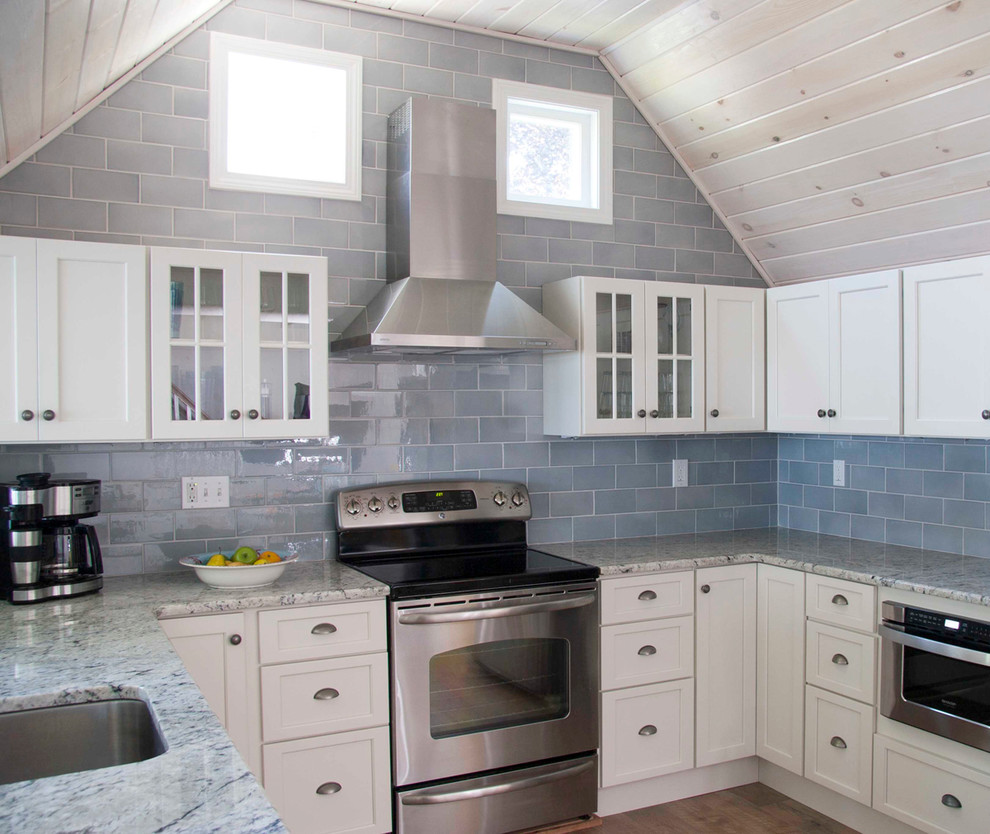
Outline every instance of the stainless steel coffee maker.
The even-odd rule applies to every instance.
[[[102,587],[102,557],[95,529],[91,526],[78,523],[81,519],[95,516],[100,512],[100,480],[53,479],[49,473],[29,473],[17,476],[17,483],[0,485],[0,497],[3,528],[0,538],[0,591],[8,601],[15,604],[41,602],[47,599],[72,596],[97,591]]]

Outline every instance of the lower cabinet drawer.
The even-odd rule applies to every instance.
[[[985,834],[990,828],[990,776],[878,734],[875,739],[874,809],[931,834]]]
[[[276,665],[261,668],[262,714],[262,737],[265,742],[285,740],[386,724],[389,719],[387,654],[379,653],[374,655]]]
[[[693,676],[694,632],[693,616],[604,627],[601,631],[601,684],[603,691]]]
[[[343,733],[316,738],[263,745],[264,786],[269,799],[292,834],[331,834],[336,831],[351,834],[382,834],[391,830],[390,754],[388,726]]]
[[[841,794],[867,805],[871,804],[872,757],[874,722],[874,711],[872,707],[807,685],[806,690],[805,752],[805,777]]]
[[[689,679],[602,693],[602,743],[601,754],[603,787],[650,778],[692,768],[694,757],[694,681]]]
[[[807,625],[806,678],[807,683],[869,704],[875,704],[876,637],[810,621]]]

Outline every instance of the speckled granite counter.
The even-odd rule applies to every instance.
[[[965,556],[784,529],[771,529],[542,545],[538,548],[554,554],[599,566],[603,577],[642,572],[680,570],[743,562],[763,562],[822,575],[921,593],[971,603],[990,605],[990,559]]]
[[[156,617],[386,596],[387,587],[334,561],[292,565],[278,582],[267,588],[240,591],[210,589],[189,573],[107,579],[101,594],[19,608],[0,603],[0,711],[94,700],[120,695],[142,697],[151,703],[170,749],[161,756],[141,763],[0,786],[0,831],[63,832],[281,832],[286,830],[159,628]],[[3,754],[17,756],[17,750],[5,749]]]

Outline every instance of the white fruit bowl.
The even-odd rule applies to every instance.
[[[287,566],[298,560],[298,556],[288,556],[274,550],[284,561],[270,564],[234,566],[209,566],[204,563],[217,551],[213,553],[184,557],[179,560],[180,565],[192,568],[200,580],[210,586],[218,588],[257,588],[272,584],[281,576]],[[230,559],[233,554],[223,553],[226,559]]]

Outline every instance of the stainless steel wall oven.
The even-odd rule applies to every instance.
[[[530,516],[529,495],[522,484],[485,482],[432,482],[400,484],[343,491],[338,498],[339,559],[389,584],[393,768],[396,831],[406,833],[448,831],[496,834],[593,813],[597,809],[598,649],[597,569],[531,549],[526,545],[525,522]]]

